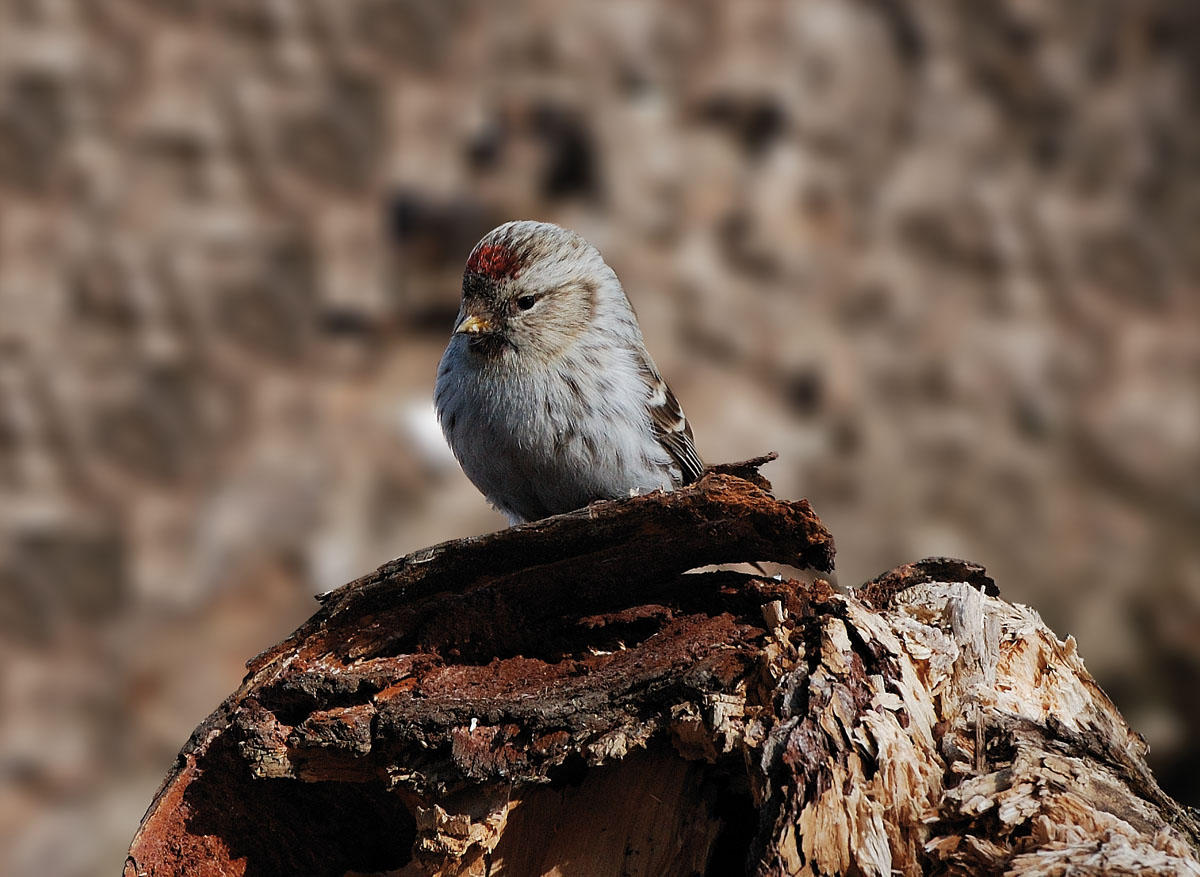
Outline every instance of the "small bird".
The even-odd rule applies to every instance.
[[[594,246],[572,231],[540,221],[513,221],[495,228],[476,245],[465,266],[460,312],[438,370],[434,400],[442,430],[466,475],[512,525],[581,508],[593,501],[679,487],[699,478],[703,470],[686,416],[646,350],[636,316],[617,277]]]

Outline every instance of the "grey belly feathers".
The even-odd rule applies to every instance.
[[[640,373],[636,351],[606,352],[603,369],[583,351],[559,368],[536,375],[524,374],[483,361],[470,351],[466,337],[453,338],[439,365],[435,396],[438,416],[447,439],[467,476],[494,506],[515,524],[577,509],[593,501],[677,487],[685,479],[681,466],[655,437],[650,407],[652,391]]]

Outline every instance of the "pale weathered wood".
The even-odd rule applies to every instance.
[[[323,598],[322,609],[290,638],[252,662],[245,684],[196,731],[156,798],[131,846],[125,874],[632,875],[1018,873],[1199,873],[1196,819],[1160,791],[1144,763],[1145,746],[1087,673],[1071,639],[1061,643],[1031,610],[1002,601],[981,567],[940,557],[899,568],[849,595],[828,586],[724,571],[687,573],[707,564],[768,560],[829,570],[833,541],[805,503],[779,502],[750,465],[716,470],[686,490],[618,501],[479,539],[450,543],[409,556]]]

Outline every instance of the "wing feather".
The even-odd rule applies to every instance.
[[[639,365],[648,387],[648,410],[655,437],[681,470],[683,484],[691,483],[702,475],[704,466],[695,449],[692,430],[679,402],[658,371],[648,354],[643,351],[639,359]]]

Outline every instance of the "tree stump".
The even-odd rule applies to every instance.
[[[780,502],[757,472],[758,461],[713,469],[687,489],[595,504],[579,512],[416,552],[322,597],[322,608],[288,639],[251,661],[243,684],[192,735],[153,801],[131,845],[125,875],[484,875],[1069,874],[1200,873],[1200,821],[1161,791],[1144,763],[1145,746],[1086,671],[1072,639],[1060,642],[1030,608],[1005,603],[981,568],[958,560],[930,559],[897,569],[846,595],[825,583],[701,567],[761,560],[828,573],[834,541],[806,502]]]

